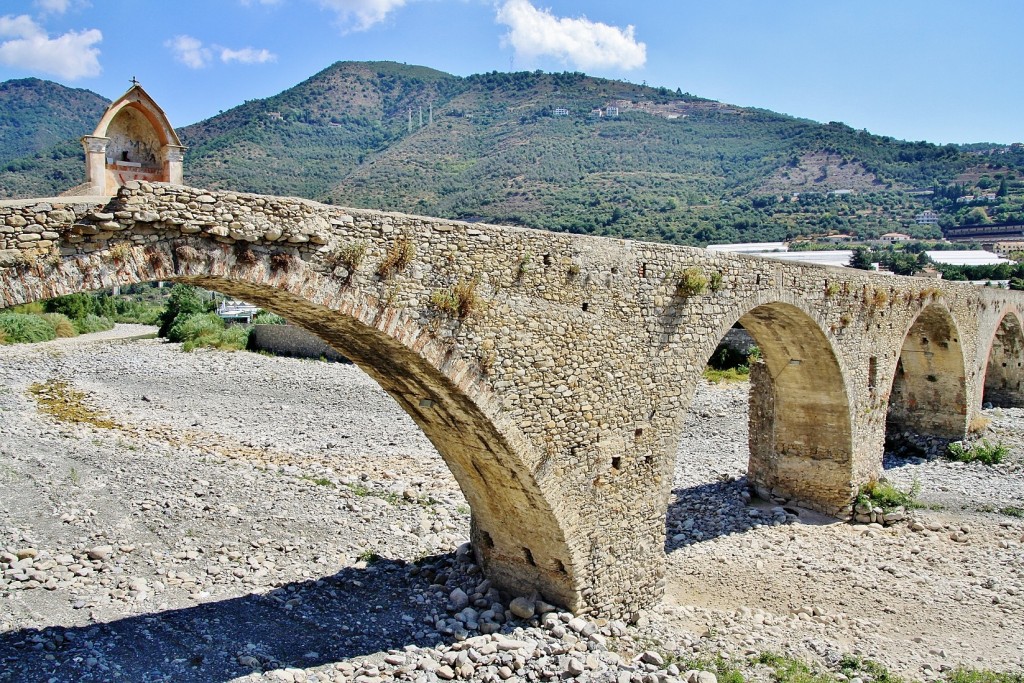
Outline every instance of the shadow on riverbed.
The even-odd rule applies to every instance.
[[[0,634],[0,683],[47,681],[84,683],[114,680],[141,682],[172,681],[228,681],[255,670],[238,662],[240,657],[264,670],[288,667],[306,668],[411,645],[434,646],[443,639],[424,620],[432,608],[445,617],[445,599],[451,587],[431,586],[432,572],[416,573],[401,561],[382,560],[364,569],[348,568],[322,579],[287,584],[269,593],[208,602],[186,608],[142,614],[87,626],[20,630]],[[455,564],[455,554],[426,558],[425,563]],[[447,569],[440,569],[439,581],[446,579]]]
[[[669,553],[681,548],[729,534],[745,532],[759,520],[750,517],[743,496],[747,486],[746,477],[733,481],[718,481],[685,488],[677,488],[672,491],[666,521],[666,532],[665,551]]]

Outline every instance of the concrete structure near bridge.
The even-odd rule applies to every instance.
[[[128,181],[113,198],[73,197],[0,202],[0,307],[68,294],[158,280],[192,283],[261,305],[316,334],[365,370],[411,415],[444,458],[472,507],[472,547],[489,578],[512,593],[537,593],[581,613],[629,618],[658,600],[663,591],[665,520],[683,421],[706,361],[737,321],[756,339],[764,359],[752,375],[749,481],[797,504],[844,518],[860,485],[880,475],[885,435],[911,433],[941,441],[963,438],[984,400],[1021,406],[1024,353],[1021,294],[954,283],[781,262],[683,247],[547,232],[335,207],[298,199],[209,191],[182,186]]]

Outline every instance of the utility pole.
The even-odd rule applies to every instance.
[[[420,106],[419,109],[419,127],[422,128],[423,126],[423,117],[422,106]]]
[[[429,103],[429,114],[428,125],[432,125],[433,121],[432,108],[432,103],[433,102]]]
[[[408,132],[411,133],[412,131],[412,116],[411,107],[409,107],[408,110]]]

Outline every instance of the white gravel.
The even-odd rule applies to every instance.
[[[746,661],[763,652],[785,653],[836,670],[843,655],[869,657],[910,678],[930,680],[959,665],[1024,672],[1024,521],[1012,512],[1024,506],[1021,410],[992,411],[989,438],[1011,445],[1010,463],[996,468],[935,461],[887,460],[886,476],[905,488],[918,481],[926,509],[914,511],[912,522],[889,527],[840,524],[811,513],[750,500],[743,479],[746,463],[746,386],[700,388],[679,456],[667,527],[669,571],[666,601],[634,626],[574,619],[536,602],[536,616],[521,621],[512,611],[511,597],[490,589],[466,552],[469,512],[454,480],[416,425],[354,366],[204,350],[188,354],[158,340],[122,341],[89,337],[0,350],[0,681],[448,680],[448,675],[475,680],[697,680],[671,661],[727,655],[753,679],[768,679],[767,668]],[[62,422],[41,414],[29,387],[63,380],[117,425],[112,428]]]

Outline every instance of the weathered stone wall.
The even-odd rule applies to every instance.
[[[345,362],[346,358],[326,344],[323,340],[302,328],[291,325],[261,324],[252,325],[248,344],[251,350],[266,351],[277,355],[301,358],[323,359],[334,362]]]
[[[0,306],[73,292],[156,279],[198,283],[273,310],[321,337],[368,372],[411,414],[445,459],[473,508],[473,545],[491,579],[513,591],[539,590],[547,598],[586,612],[628,617],[660,597],[664,570],[664,521],[682,421],[706,361],[733,323],[740,321],[761,347],[770,386],[763,388],[765,427],[750,436],[762,457],[752,459],[751,477],[784,497],[838,515],[848,514],[857,485],[880,473],[889,393],[908,332],[924,310],[943,312],[956,335],[963,386],[938,401],[965,424],[980,405],[989,348],[1003,311],[1020,303],[1021,295],[965,285],[779,262],[673,246],[561,234],[325,206],[299,199],[223,193],[176,186],[129,183],[107,207],[18,202],[0,204]]]

